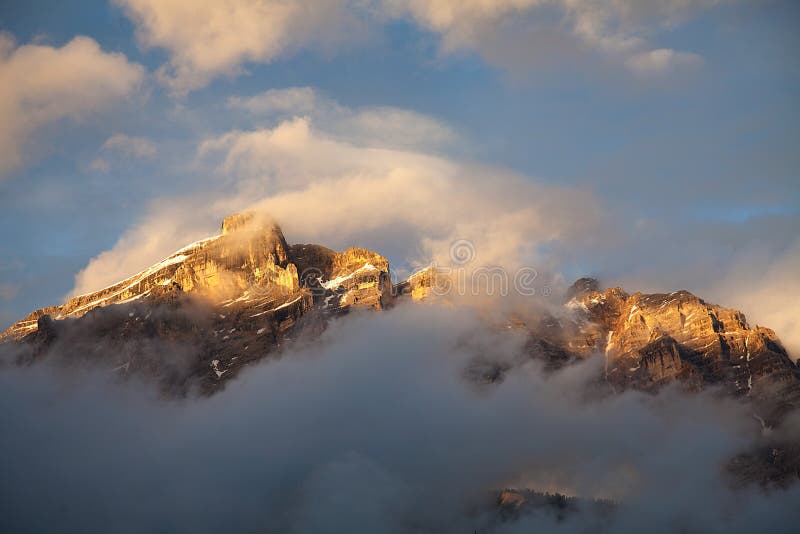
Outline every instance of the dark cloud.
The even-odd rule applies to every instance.
[[[780,531],[800,519],[797,488],[767,496],[753,489],[730,491],[722,466],[734,453],[756,442],[759,428],[744,405],[706,395],[686,395],[670,389],[655,397],[632,393],[611,397],[585,395],[601,363],[593,360],[546,377],[535,362],[522,361],[518,352],[524,340],[488,329],[468,311],[427,306],[402,306],[386,313],[354,315],[334,322],[318,341],[297,342],[283,357],[246,370],[223,391],[211,397],[164,401],[152,387],[131,380],[121,384],[94,370],[43,364],[25,368],[7,367],[0,371],[0,454],[4,462],[0,485],[0,529],[4,531],[121,532],[161,531],[312,532],[445,532],[554,530],[585,531],[601,519],[580,510],[561,522],[544,512],[512,525],[496,523],[484,512],[488,489],[515,485],[613,499],[620,503],[609,524],[616,531]],[[477,387],[464,382],[464,369],[478,356],[515,362],[518,366],[497,386]]]

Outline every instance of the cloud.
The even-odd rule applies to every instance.
[[[386,106],[376,106],[353,108],[343,106],[310,87],[290,87],[279,89],[271,89],[252,97],[231,97],[228,101],[228,108],[244,110],[254,115],[296,117],[308,118],[330,135],[365,144],[407,148],[416,148],[430,151],[454,143],[458,135],[447,125],[432,117],[404,109]]]
[[[389,107],[373,107],[360,110],[355,113],[339,118],[332,129],[333,133],[342,132],[348,137],[367,143],[379,140],[391,146],[404,147],[416,147],[426,151],[448,145],[456,141],[457,135],[450,127],[430,117],[412,111]]]
[[[311,45],[327,45],[354,39],[359,34],[358,22],[345,7],[345,0],[319,0],[310,4],[277,0],[225,0],[214,2],[197,2],[189,0],[114,0],[136,24],[138,39],[146,47],[167,49],[170,61],[159,70],[159,78],[177,95],[203,87],[215,77],[239,75],[245,62],[268,63],[281,56]]]
[[[615,532],[725,532],[778,531],[798,521],[797,488],[765,494],[756,488],[731,490],[721,468],[731,455],[758,442],[760,429],[743,405],[711,395],[687,395],[670,389],[652,397],[631,392],[611,397],[595,394],[592,383],[603,362],[592,360],[547,377],[520,349],[525,339],[492,329],[467,310],[413,304],[382,313],[354,314],[332,323],[318,342],[293,344],[281,357],[251,367],[214,397],[165,401],[134,380],[116,385],[106,369],[89,371],[68,362],[0,370],[0,403],[15,408],[0,411],[0,456],[10,459],[0,480],[0,528],[5,531],[141,532],[165,527],[198,532],[230,531],[307,532],[528,532],[536,522],[544,531],[587,532],[603,527]],[[508,486],[548,488],[582,496],[613,498],[620,504],[603,518],[581,508],[562,520],[544,512],[525,518],[521,524],[498,523],[488,513],[491,490]],[[464,371],[478,356],[516,364],[501,383],[479,387],[464,380]]]
[[[724,296],[728,303],[744,311],[751,323],[756,322],[762,326],[770,327],[776,331],[793,359],[800,360],[800,302],[797,297],[800,293],[800,280],[797,273],[800,273],[800,240],[796,240],[782,253],[765,255],[758,247],[747,247],[733,260],[729,269],[712,287],[711,292],[715,295]]]
[[[314,242],[340,248],[357,245],[370,247],[403,264],[449,263],[449,244],[457,239],[471,239],[478,252],[476,261],[484,265],[516,266],[529,261],[545,272],[554,261],[539,253],[538,247],[560,240],[579,243],[601,216],[598,202],[588,194],[566,188],[547,186],[509,171],[408,149],[392,148],[392,138],[419,135],[419,121],[398,120],[370,123],[374,135],[365,137],[363,124],[332,134],[317,128],[308,117],[280,120],[275,127],[245,131],[235,130],[203,141],[198,148],[198,165],[215,170],[226,191],[213,197],[202,193],[175,199],[162,199],[110,250],[93,259],[77,277],[74,293],[83,293],[122,279],[153,263],[190,241],[214,232],[224,215],[254,207],[275,217],[291,242]],[[391,130],[389,142],[383,137],[381,127]]]
[[[240,97],[229,97],[227,106],[234,109],[242,109],[251,113],[260,114],[280,113],[305,114],[313,111],[318,97],[312,87],[292,87],[281,89],[270,89],[261,94],[246,98]]]
[[[130,160],[151,160],[157,155],[158,151],[155,143],[146,137],[130,136],[122,133],[113,135],[106,140],[100,148],[101,156],[97,157],[90,162],[86,168],[91,172],[105,174],[109,172],[112,168],[112,161],[118,162],[123,158]]]
[[[218,76],[240,76],[248,63],[269,63],[302,49],[315,48],[329,52],[346,43],[361,39],[367,27],[380,28],[392,20],[409,19],[423,29],[441,35],[441,51],[447,54],[474,50],[491,63],[514,70],[525,69],[544,62],[557,64],[570,55],[597,54],[626,65],[638,73],[698,64],[699,56],[693,53],[652,48],[649,40],[654,34],[670,29],[705,9],[730,0],[663,0],[648,2],[629,0],[380,0],[371,1],[322,0],[309,4],[276,0],[229,0],[197,3],[186,0],[114,0],[135,23],[140,44],[148,48],[163,48],[169,53],[169,61],[158,70],[158,77],[177,96],[201,88]],[[264,110],[308,104],[308,94],[283,92],[245,101],[231,100],[233,106]]]
[[[414,147],[432,149],[451,144],[459,137],[449,126],[431,117],[408,110],[387,106],[376,106],[356,108],[348,108],[329,98],[310,87],[289,87],[281,89],[272,89],[251,97],[232,97],[228,99],[228,108],[240,109],[256,115],[302,117],[313,119],[314,123],[330,134],[363,144],[407,148]]]
[[[671,215],[668,225],[657,219],[639,219],[632,223],[622,220],[613,228],[595,232],[599,239],[604,238],[607,243],[582,260],[607,285],[620,285],[630,291],[663,292],[686,289],[711,302],[743,311],[752,327],[756,324],[774,329],[794,360],[800,356],[800,342],[797,325],[798,307],[792,296],[799,288],[795,271],[800,262],[800,244],[796,238],[800,229],[800,217],[794,214],[776,214],[747,217],[739,221],[715,220],[705,215],[701,218]]]
[[[436,152],[438,134],[426,135],[422,123],[442,124],[434,118],[411,114],[413,121],[375,121],[370,135],[357,118],[378,108],[348,109],[309,88],[301,93],[314,95],[314,105],[302,117],[287,109],[254,118],[273,122],[273,126],[229,131],[199,142],[193,176],[209,176],[208,182],[197,179],[184,195],[157,199],[111,248],[96,257],[77,275],[72,295],[102,288],[150,266],[190,242],[216,234],[222,217],[252,207],[268,212],[280,222],[289,242],[314,242],[341,249],[362,245],[388,256],[399,277],[412,268],[432,262],[448,266],[452,242],[468,239],[477,253],[470,267],[503,266],[515,274],[522,265],[536,269],[535,287],[555,290],[579,276],[596,273],[605,282],[634,291],[655,292],[685,289],[720,305],[742,309],[751,321],[774,329],[796,359],[798,350],[795,307],[782,289],[794,287],[790,257],[773,268],[767,258],[781,258],[795,238],[792,230],[798,222],[780,217],[771,222],[719,223],[682,216],[672,218],[668,226],[653,220],[629,221],[629,210],[615,210],[585,189],[549,186],[529,176]],[[761,250],[754,245],[768,243],[784,245]],[[418,141],[403,147],[402,139]]]
[[[157,151],[156,145],[150,140],[144,137],[130,136],[123,134],[115,134],[106,140],[102,146],[102,150],[117,152],[130,157],[131,156],[144,159],[151,158],[156,155]]]
[[[650,2],[634,0],[609,1],[599,0],[384,0],[385,9],[394,16],[408,15],[421,26],[442,36],[442,50],[446,53],[468,50],[475,51],[491,62],[512,69],[526,68],[540,62],[557,61],[566,56],[587,51],[621,61],[637,72],[653,72],[658,68],[697,64],[699,55],[662,49],[650,50],[649,36],[662,30],[671,28],[702,10],[715,6],[725,0],[669,0]]]
[[[102,173],[108,173],[111,169],[111,165],[108,160],[101,158],[97,158],[92,160],[88,166],[88,170],[93,172]]]
[[[95,41],[87,37],[76,37],[60,48],[34,44],[15,46],[9,34],[0,34],[0,114],[5,120],[0,133],[0,176],[17,168],[23,163],[25,143],[38,129],[64,118],[81,119],[130,95],[137,89],[144,77],[144,69],[138,64],[129,62],[123,54],[104,52]]]
[[[696,54],[683,52],[679,52],[669,49],[658,49],[640,53],[632,56],[626,61],[626,65],[633,71],[639,74],[645,75],[665,73],[676,68],[701,65],[703,61],[701,57]]]

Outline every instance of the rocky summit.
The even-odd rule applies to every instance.
[[[711,304],[686,291],[660,294],[627,293],[620,288],[612,288],[602,291],[583,280],[573,286],[570,299],[566,306],[574,311],[579,324],[583,326],[581,338],[584,348],[601,352],[605,355],[607,380],[620,386],[653,387],[678,379],[697,387],[710,383],[723,384],[736,393],[750,394],[769,381],[789,382],[797,379],[797,369],[774,332],[767,327],[751,326],[740,311]]]
[[[20,342],[20,360],[39,358],[52,351],[93,353],[96,339],[117,349],[103,352],[115,367],[127,372],[141,367],[154,373],[176,362],[143,362],[144,345],[162,343],[196,347],[199,357],[189,359],[187,376],[203,376],[211,384],[233,377],[241,365],[268,354],[282,343],[299,322],[310,323],[357,308],[381,310],[398,298],[435,301],[436,268],[426,267],[392,288],[388,259],[375,252],[358,247],[339,252],[317,244],[288,244],[279,226],[268,217],[247,211],[224,218],[220,234],[191,244],[136,275],[98,291],[70,298],[65,304],[38,309],[0,334],[0,340]],[[760,397],[778,387],[786,388],[785,401],[768,418],[777,418],[800,399],[795,386],[800,378],[798,369],[772,330],[761,326],[751,327],[742,312],[712,304],[684,290],[666,294],[628,293],[620,287],[601,289],[597,280],[584,277],[570,287],[561,308],[536,315],[536,321],[511,320],[511,326],[526,328],[529,337],[528,352],[553,368],[600,353],[605,359],[604,380],[615,389],[653,390],[675,381],[692,390],[718,384],[736,395]]]
[[[16,359],[23,363],[54,353],[71,359],[96,357],[123,374],[139,371],[158,377],[172,393],[182,393],[198,378],[204,391],[213,391],[219,383],[233,376],[244,365],[271,353],[286,339],[293,327],[313,309],[315,317],[344,313],[356,308],[383,309],[391,295],[388,259],[361,247],[338,252],[319,245],[288,245],[280,228],[273,221],[250,212],[229,216],[223,221],[220,235],[192,243],[144,271],[101,290],[69,299],[65,304],[38,309],[0,334],[0,341],[17,342]]]

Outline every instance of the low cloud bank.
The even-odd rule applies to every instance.
[[[709,532],[782,531],[799,520],[798,489],[766,495],[754,490],[730,491],[722,467],[727,458],[758,440],[758,424],[743,405],[706,395],[685,395],[671,389],[654,398],[634,393],[611,397],[595,396],[591,385],[602,363],[592,360],[548,377],[520,354],[523,339],[488,330],[467,310],[429,306],[400,307],[386,313],[354,315],[335,321],[319,340],[297,344],[282,357],[247,370],[217,396],[176,401],[159,400],[151,387],[136,383],[114,384],[110,377],[78,369],[43,365],[1,369],[0,455],[4,458],[0,526],[5,531],[96,531],[139,532],[149,530],[308,532],[401,532],[526,531],[535,526],[571,532],[602,525],[621,532],[690,530]],[[544,512],[511,524],[497,524],[482,512],[489,489],[507,486],[533,487],[619,501],[618,509],[608,520],[580,511],[561,522]],[[464,369],[486,359],[516,364],[500,384],[479,386],[466,382]]]

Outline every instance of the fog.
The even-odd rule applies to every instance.
[[[754,488],[732,491],[723,464],[736,453],[759,442],[761,429],[745,405],[708,393],[692,395],[669,389],[654,397],[631,393],[607,397],[595,381],[603,362],[593,359],[550,375],[521,353],[522,336],[491,330],[471,310],[424,305],[403,305],[384,313],[354,314],[334,321],[318,340],[297,341],[278,359],[266,360],[244,371],[216,396],[164,400],[153,385],[133,380],[120,381],[106,370],[45,362],[25,368],[6,366],[0,370],[0,454],[4,458],[0,489],[0,530],[19,532],[140,532],[144,531],[329,532],[526,532],[537,529],[579,532],[601,528],[624,532],[696,532],[780,531],[800,519],[797,488],[765,494]],[[618,504],[610,518],[597,517],[587,508],[558,521],[546,511],[503,525],[489,514],[490,491],[510,485],[613,500]],[[465,380],[466,369],[488,359],[513,367],[500,383],[479,385]]]

